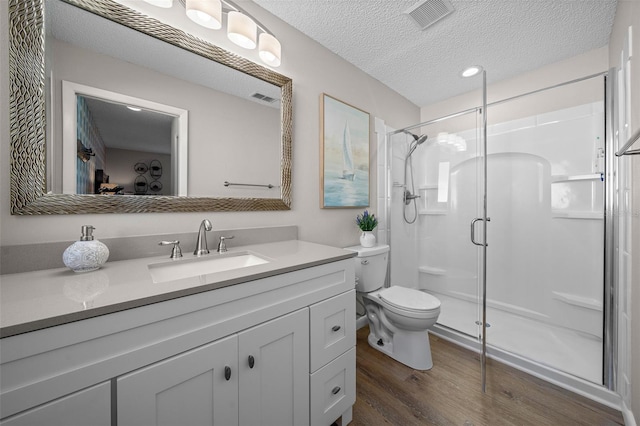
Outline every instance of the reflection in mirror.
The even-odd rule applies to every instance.
[[[190,35],[109,0],[28,0],[10,0],[10,112],[12,159],[12,214],[45,214],[129,212],[274,210],[288,209],[290,204],[291,150],[291,79],[211,45]],[[188,186],[183,197],[125,195],[114,197],[76,194],[77,190],[68,190],[63,175],[71,168],[77,179],[78,136],[72,135],[73,144],[61,143],[69,121],[61,112],[63,102],[62,80],[85,86],[172,106],[189,112],[189,122],[184,129],[188,136],[188,156],[183,157]],[[48,32],[45,44],[40,44],[44,29],[42,22],[44,6],[62,26],[47,24]],[[171,171],[172,178],[183,172],[183,167],[174,168],[173,153],[162,171]],[[272,184],[272,188],[233,186],[224,186],[226,182]],[[101,33],[100,27],[119,27],[117,34]],[[55,55],[44,57],[44,46]],[[247,79],[261,85],[251,87],[246,84]],[[109,47],[105,40],[115,40],[115,47]],[[142,46],[142,51],[128,50],[135,45]],[[111,52],[90,50],[93,45]],[[63,147],[72,146],[70,157]],[[88,28],[93,30],[87,34],[79,30]],[[45,124],[45,109],[50,113]],[[110,174],[105,165],[102,173]],[[141,38],[142,33],[154,36]],[[92,101],[97,96],[87,95]],[[77,112],[71,115],[77,120]]]
[[[70,194],[148,195],[187,195],[188,111],[179,108],[62,80],[63,166],[67,163],[66,159],[74,158],[77,167],[62,167],[63,193]],[[152,176],[148,170],[143,172],[133,167],[138,163],[149,164],[154,159],[164,165],[162,173]],[[85,149],[91,150],[93,155],[87,156],[76,155],[74,148],[81,145]],[[135,182],[147,182],[144,187]]]

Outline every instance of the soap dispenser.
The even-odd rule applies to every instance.
[[[81,229],[82,233],[80,239],[67,248],[63,254],[63,261],[66,266],[76,272],[87,272],[99,269],[107,260],[109,256],[109,251],[106,245],[98,240],[94,239],[93,233],[94,227],[90,225],[84,225]]]

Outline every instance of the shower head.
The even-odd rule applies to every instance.
[[[428,137],[427,135],[421,135],[419,136],[407,130],[404,130],[403,132],[413,137],[414,139],[415,140],[413,142],[417,145],[419,145],[423,143]]]
[[[413,137],[415,139],[410,143],[409,150],[409,151],[407,155],[407,158],[412,155],[416,148],[427,140],[428,136],[426,134],[422,135],[419,136],[413,133],[406,130],[403,132]]]
[[[416,145],[420,145],[421,144],[427,140],[428,137],[425,133],[425,135],[418,136],[414,135]]]

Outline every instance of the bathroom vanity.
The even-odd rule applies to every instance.
[[[61,269],[2,275],[2,312],[0,425],[150,425],[154,424],[283,425],[329,425],[339,419],[344,426],[351,421],[351,408],[355,400],[355,302],[353,252],[295,240],[242,247],[242,253],[252,253],[267,260],[260,264],[164,281],[151,278],[150,265],[164,264],[169,258],[147,258],[107,263],[102,270],[81,275]]]

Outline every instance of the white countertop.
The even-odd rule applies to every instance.
[[[153,283],[147,264],[169,261],[168,255],[106,263],[100,270],[84,273],[76,273],[66,268],[62,268],[4,275],[0,275],[0,337],[6,337],[150,304],[276,275],[353,257],[356,253],[338,248],[295,240],[230,248],[228,254],[237,251],[250,251],[269,258],[269,263],[160,283]],[[181,260],[191,259],[195,256],[188,252]],[[220,256],[214,251],[206,256]]]

